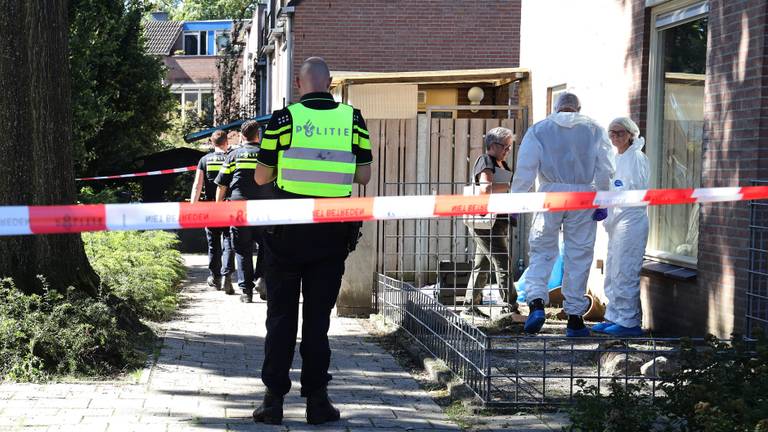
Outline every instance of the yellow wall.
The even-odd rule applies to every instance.
[[[418,110],[425,113],[427,105],[458,105],[458,93],[457,89],[445,88],[447,89],[426,89],[424,90],[420,89],[419,91],[426,91],[426,104],[418,104]],[[454,109],[452,118],[456,118],[456,112]]]

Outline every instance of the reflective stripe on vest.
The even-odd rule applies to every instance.
[[[278,166],[277,187],[295,194],[318,197],[345,197],[351,195],[353,179],[356,168],[356,159],[352,151],[353,107],[340,103],[337,108],[328,110],[315,110],[304,107],[300,102],[289,106],[293,125],[290,148],[278,151]]]

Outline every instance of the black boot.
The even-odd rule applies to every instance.
[[[326,386],[311,392],[307,398],[306,418],[308,423],[313,425],[317,425],[329,422],[340,420],[340,411],[334,407],[329,399]]]
[[[282,424],[283,414],[283,403],[284,399],[283,396],[279,396],[272,393],[267,389],[262,403],[253,413],[253,418],[256,423],[261,423],[277,425]]]

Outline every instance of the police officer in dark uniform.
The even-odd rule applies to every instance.
[[[208,247],[209,270],[210,274],[207,279],[208,285],[217,289],[223,289],[228,294],[234,293],[231,281],[231,275],[234,271],[233,264],[233,251],[229,227],[218,227],[210,228],[206,227],[205,230]],[[211,141],[214,147],[214,151],[203,156],[198,164],[190,198],[191,203],[197,202],[200,198],[201,192],[204,191],[206,200],[211,201],[215,200],[217,187],[214,181],[224,166],[229,150],[229,145],[226,132],[218,130],[213,133]]]
[[[229,200],[250,200],[268,198],[272,189],[268,186],[258,186],[254,179],[254,173],[256,166],[256,158],[259,151],[259,124],[254,121],[246,121],[241,128],[241,138],[244,142],[242,146],[230,152],[226,162],[226,169],[222,170],[215,180],[218,187],[216,201],[223,201],[229,192]],[[262,277],[264,264],[263,253],[263,247],[259,246],[259,252],[255,272],[253,262],[253,242],[261,243],[261,227],[233,226],[231,230],[238,270],[238,284],[242,291],[241,301],[252,303],[255,277]]]
[[[306,418],[309,424],[319,424],[340,419],[340,414],[328,398],[327,383],[332,379],[328,371],[331,354],[327,334],[330,323],[330,316],[339,292],[346,258],[359,233],[359,224],[339,223],[272,226],[265,234],[267,253],[266,279],[268,292],[265,349],[261,378],[267,389],[262,405],[252,413],[256,422],[281,424],[283,415],[283,400],[291,385],[289,375],[296,343],[300,291],[303,299],[301,395],[307,398]],[[312,57],[303,62],[296,83],[301,95],[300,101],[274,113],[264,134],[256,172],[256,181],[260,184],[275,183],[275,198],[350,197],[353,183],[365,184],[369,181],[372,158],[368,134],[363,118],[359,111],[348,105],[336,102],[328,91],[331,81],[328,67],[322,58]]]

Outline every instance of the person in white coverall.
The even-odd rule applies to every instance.
[[[580,113],[580,102],[576,95],[567,92],[560,95],[555,105],[555,113],[535,124],[527,131],[522,141],[511,187],[511,193],[522,193],[530,191],[537,177],[539,182],[538,192],[584,192],[609,189],[610,179],[613,174],[613,165],[610,155],[610,145],[605,130],[590,118]],[[590,330],[584,325],[582,317],[589,305],[585,295],[588,276],[593,256],[596,231],[596,221],[604,219],[608,213],[605,209],[536,213],[529,233],[529,254],[530,262],[527,275],[526,301],[531,309],[524,328],[527,333],[539,333],[545,321],[544,305],[548,302],[547,282],[558,254],[558,236],[562,227],[564,242],[564,271],[562,291],[565,297],[564,308],[569,317],[566,332],[567,337],[578,337],[589,336]]]
[[[641,328],[642,318],[640,296],[640,275],[649,229],[649,225],[646,207],[615,207],[610,209],[604,224],[609,236],[607,267],[604,289],[609,302],[606,313],[606,321],[592,327],[593,331],[618,336],[640,336],[644,333]],[[645,143],[643,138],[639,136],[639,127],[628,117],[621,117],[612,121],[609,126],[609,137],[616,150],[616,171],[611,180],[611,191],[643,190],[648,188],[649,176],[648,159],[642,151]]]

